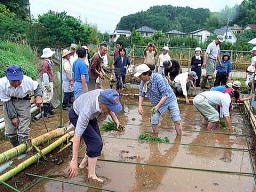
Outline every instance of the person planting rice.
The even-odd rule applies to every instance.
[[[118,112],[122,110],[122,106],[119,99],[120,99],[119,94],[115,91],[111,89],[101,90],[103,89],[97,89],[83,94],[77,99],[75,101],[69,113],[69,118],[71,122],[75,127],[75,135],[73,141],[73,155],[68,170],[68,174],[70,178],[76,176],[78,167],[78,152],[80,144],[81,136],[84,140],[86,145],[86,150],[87,152],[79,167],[84,168],[88,164],[88,178],[100,182],[104,181],[96,176],[96,169],[97,157],[101,155],[103,145],[97,120],[101,114],[109,114],[117,125],[118,128],[120,125],[119,121],[114,112]]]
[[[223,93],[216,91],[206,91],[197,95],[193,100],[193,104],[202,115],[204,117],[203,121],[203,125],[206,125],[208,130],[210,130],[216,126],[220,119],[219,117],[220,117],[224,116],[225,120],[226,120],[228,125],[227,126],[229,130],[233,130],[230,115],[230,109],[231,103],[236,101],[239,97],[239,93],[236,91],[228,93]],[[220,113],[216,110],[220,107]]]
[[[37,81],[33,81],[30,77],[23,75],[22,69],[19,66],[13,65],[8,68],[6,72],[6,76],[0,79],[0,98],[3,103],[3,109],[5,124],[5,134],[9,139],[11,143],[14,147],[22,143],[26,142],[29,136],[30,132],[30,127],[29,129],[31,115],[30,112],[31,105],[30,100],[31,99],[29,93],[33,92],[35,96],[35,103],[39,108],[42,103],[42,95],[43,95],[41,86]]]
[[[160,118],[163,112],[164,112],[168,109],[171,117],[174,123],[177,135],[182,135],[182,127],[181,122],[180,113],[176,97],[172,89],[165,78],[160,74],[156,73],[152,73],[149,67],[145,64],[141,64],[135,69],[136,73],[133,75],[141,80],[139,92],[139,107],[138,111],[142,116],[143,110],[142,106],[143,102],[145,96],[147,96],[151,102],[153,106],[151,118],[152,129],[154,134],[158,134],[159,130],[158,126],[159,124]]]

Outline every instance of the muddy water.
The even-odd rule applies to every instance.
[[[128,192],[159,192],[203,192],[225,192],[229,191],[238,192],[251,192],[255,191],[255,185],[253,177],[249,176],[222,173],[210,172],[210,170],[252,173],[249,152],[241,149],[248,149],[245,136],[228,134],[242,134],[244,126],[242,118],[235,109],[232,121],[236,130],[233,133],[223,129],[217,129],[210,133],[205,133],[205,129],[201,125],[202,117],[192,105],[180,105],[183,127],[185,131],[181,137],[177,137],[171,120],[167,112],[162,116],[161,123],[160,137],[168,137],[171,143],[177,144],[163,144],[152,142],[141,142],[137,140],[139,133],[151,132],[150,121],[150,106],[144,106],[144,113],[141,117],[137,111],[136,101],[126,100],[124,107],[124,111],[118,114],[119,119],[125,127],[124,132],[102,132],[104,144],[103,151],[97,166],[97,174],[105,180],[104,184],[100,185],[87,182],[87,170],[79,170],[78,176],[70,180],[62,177],[57,178],[84,184],[87,184],[101,188],[117,191]],[[104,191],[54,181],[43,180],[29,191],[43,192]],[[32,124],[32,135],[38,135],[44,133],[43,121],[40,120]],[[60,168],[50,175],[64,175],[68,164],[69,156],[60,167]],[[47,125],[50,129],[54,129],[58,123],[58,116],[51,119],[47,119]],[[82,146],[80,153],[81,158],[86,151]],[[190,170],[186,168],[204,169],[209,171]],[[215,147],[225,147],[228,149],[213,148]],[[216,132],[221,132],[226,134],[213,134]]]

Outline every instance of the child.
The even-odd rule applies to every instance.
[[[227,52],[225,52],[222,59],[221,63],[218,63],[216,66],[217,73],[215,83],[214,81],[214,86],[222,85],[226,85],[227,81],[229,77],[229,75],[232,69],[232,65],[230,61],[230,54]]]
[[[192,58],[191,63],[191,70],[195,72],[196,72],[198,79],[196,81],[196,87],[200,87],[201,70],[201,69],[203,62],[203,57],[200,55],[202,51],[200,47],[197,47],[195,50],[195,54]]]

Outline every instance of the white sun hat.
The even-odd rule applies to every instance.
[[[202,51],[200,47],[196,47],[195,49],[195,53],[197,51],[203,52]]]
[[[251,73],[255,72],[255,67],[251,65],[249,67],[248,65],[247,72],[253,72]]]
[[[165,46],[161,49],[169,51],[169,47]]]
[[[137,72],[133,75],[136,77],[138,77],[143,73],[151,70],[150,69],[146,64],[142,64],[140,65],[135,68],[135,72]]]
[[[43,51],[43,55],[42,53],[41,58],[48,58],[52,57],[52,55],[56,52],[54,51],[53,51],[49,48],[44,48]]]

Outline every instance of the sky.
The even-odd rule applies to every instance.
[[[44,14],[50,10],[61,12],[61,11],[66,11],[70,15],[79,18],[84,22],[97,26],[98,30],[103,33],[105,32],[112,33],[120,20],[122,16],[125,16],[129,14],[135,13],[139,11],[146,10],[152,6],[157,5],[187,6],[194,8],[208,8],[212,11],[219,11],[227,5],[231,7],[237,4],[239,4],[244,0],[178,0],[128,0],[124,1],[120,0],[92,0],[88,1],[82,0],[45,0],[41,1],[37,0],[30,0],[31,8],[31,13],[36,19],[38,15]]]

